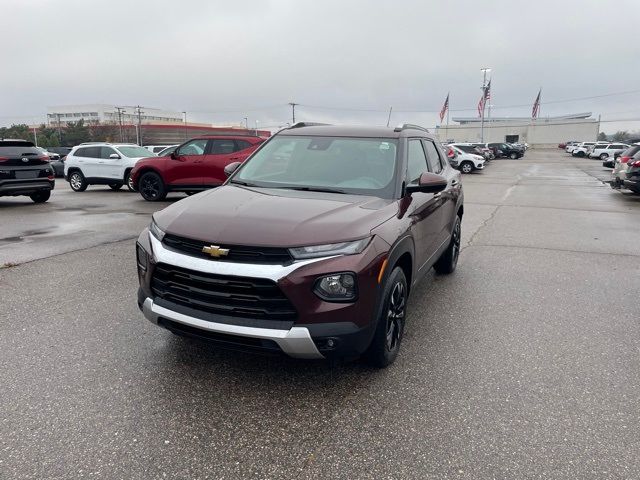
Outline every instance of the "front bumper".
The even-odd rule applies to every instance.
[[[234,349],[260,351],[264,353],[283,353],[296,358],[315,359],[358,356],[366,350],[375,330],[381,290],[377,280],[380,268],[389,246],[377,236],[362,254],[303,260],[283,265],[226,262],[209,260],[189,255],[166,246],[145,229],[138,239],[138,244],[147,257],[147,265],[143,269],[138,262],[139,282],[138,303],[146,318],[155,324],[179,334],[211,340],[221,346],[228,346]],[[151,285],[156,271],[171,266],[211,275],[232,275],[240,281],[252,279],[272,280],[289,300],[297,312],[296,320],[286,321],[203,311],[195,304],[188,306],[153,290]],[[350,303],[325,302],[312,291],[318,277],[341,271],[357,272],[359,299]]]
[[[318,350],[307,328],[295,326],[287,330],[251,327],[219,323],[203,320],[170,310],[154,303],[151,298],[146,298],[142,304],[142,310],[145,317],[157,326],[162,318],[208,332],[212,332],[275,342],[282,351],[292,357],[306,359],[320,359],[325,358]]]

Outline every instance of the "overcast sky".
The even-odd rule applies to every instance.
[[[541,116],[590,111],[606,120],[640,117],[640,43],[635,21],[640,15],[640,0],[595,1],[392,0],[169,0],[0,0],[0,42],[2,46],[0,84],[0,124],[43,121],[47,106],[90,103],[140,105],[188,112],[189,119],[237,124],[248,116],[250,125],[279,125],[291,120],[289,102],[299,102],[297,119],[351,123],[386,123],[387,109],[393,105],[392,124],[408,121],[433,127],[447,92],[451,92],[451,104],[452,116],[475,116],[482,80],[481,67],[491,67],[493,116],[529,116],[538,88],[543,87]],[[639,122],[601,125],[606,132],[622,127],[640,129]],[[587,100],[563,100],[631,91],[636,92]]]

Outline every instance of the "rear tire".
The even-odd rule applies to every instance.
[[[518,158],[518,154],[514,152],[515,153],[511,153],[510,156],[511,159],[514,160]]]
[[[372,341],[364,355],[368,363],[378,368],[384,368],[394,362],[398,354],[404,331],[406,316],[406,309],[408,298],[408,286],[404,271],[399,267],[395,267],[384,285],[382,308],[377,319],[376,328]]]
[[[456,215],[456,219],[449,246],[437,261],[434,265],[434,270],[439,274],[449,274],[455,271],[456,268],[460,250],[461,236],[461,220],[460,216]]]
[[[121,189],[123,185],[124,184],[118,183],[113,183],[115,184],[110,184],[109,186],[112,190],[116,191]]]
[[[166,197],[167,193],[166,188],[162,179],[156,172],[145,172],[140,178],[138,184],[138,191],[145,200],[150,201],[161,201]]]
[[[472,162],[468,161],[464,161],[461,165],[460,168],[462,172],[463,173],[468,174],[470,173],[474,170],[474,166]]]
[[[606,153],[602,153],[599,158],[604,161],[605,160],[610,156]]]
[[[49,190],[45,191],[42,191],[34,193],[30,195],[29,196],[33,202],[38,203],[43,203],[50,199],[51,191]]]
[[[88,185],[84,176],[80,171],[73,171],[69,176],[69,183],[72,189],[77,192],[81,192],[85,191]]]

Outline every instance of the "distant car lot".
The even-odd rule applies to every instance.
[[[145,202],[137,193],[95,185],[79,196],[63,181],[46,204],[33,205],[28,198],[0,198],[3,226],[0,242],[0,261],[21,264],[0,270],[0,353],[3,414],[0,423],[0,471],[9,478],[74,478],[85,472],[108,478],[236,478],[361,478],[364,472],[387,472],[406,478],[442,477],[483,478],[555,477],[582,478],[635,478],[640,469],[636,446],[640,427],[635,406],[640,400],[638,385],[637,246],[628,239],[638,237],[639,197],[605,187],[597,175],[610,175],[600,161],[572,158],[564,153],[532,150],[522,160],[499,160],[481,173],[462,176],[467,200],[458,273],[448,277],[429,276],[414,289],[402,354],[386,372],[373,371],[356,362],[330,367],[326,364],[218,351],[199,341],[186,341],[154,327],[142,318],[131,292],[136,288],[135,237],[149,223],[151,213],[186,196],[172,192],[163,203]],[[24,302],[24,292],[38,292],[37,301]],[[175,452],[196,452],[201,462]]]

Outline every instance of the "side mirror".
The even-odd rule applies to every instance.
[[[175,150],[170,154],[170,158],[175,160],[179,157],[178,156],[177,150]]]
[[[231,176],[237,169],[242,163],[243,162],[232,162],[224,167],[224,172],[227,177]]]
[[[117,153],[113,153],[109,155],[109,158],[112,159],[119,159],[121,158],[120,155],[116,154]]]
[[[428,172],[424,172],[420,177],[418,184],[416,186],[415,184],[406,186],[406,193],[409,194],[416,192],[425,193],[435,193],[443,191],[447,186],[448,183],[446,178],[441,175]]]

